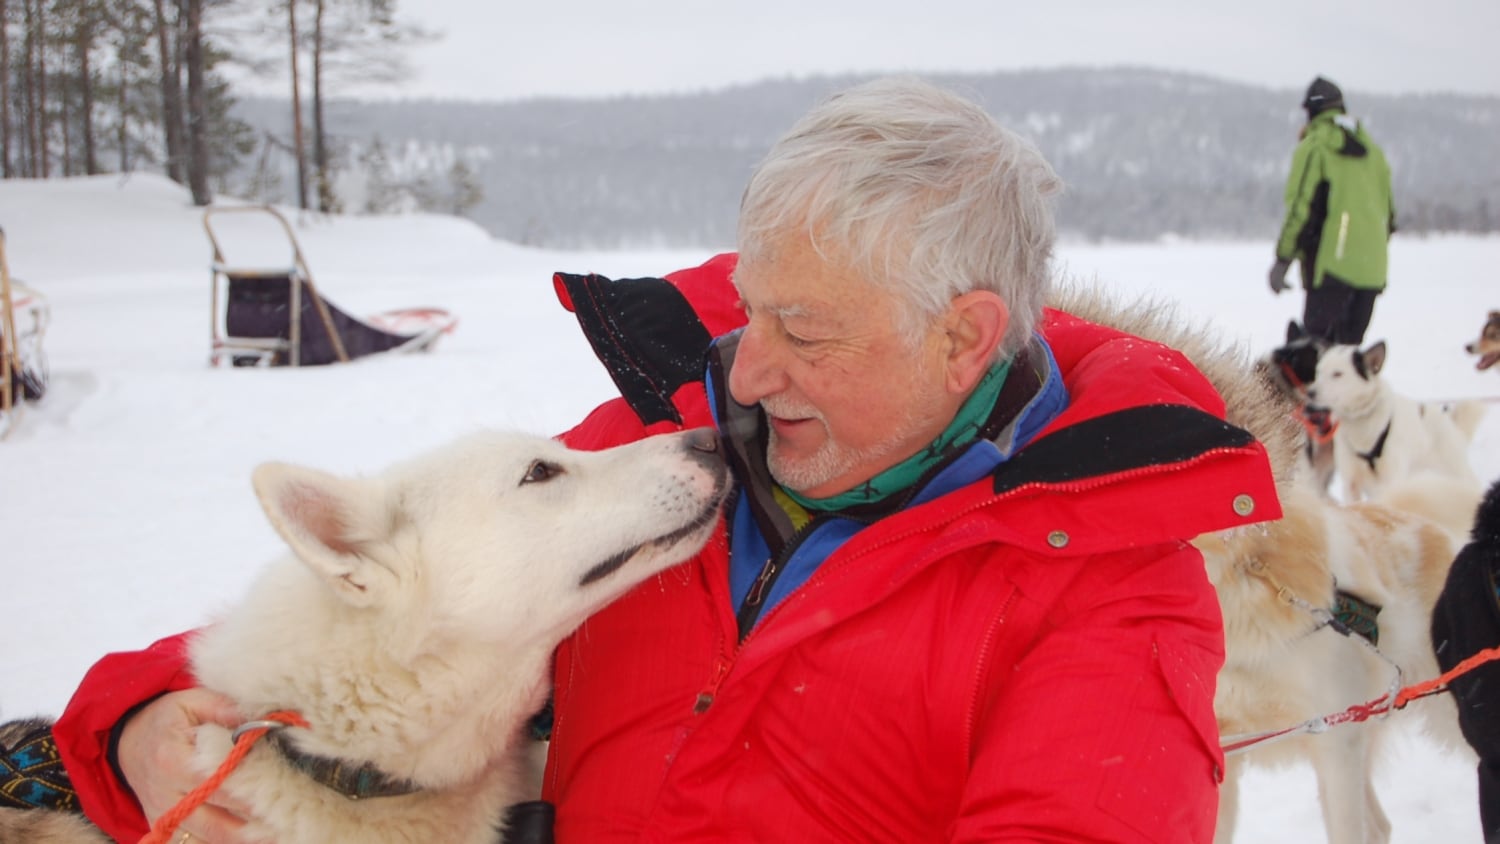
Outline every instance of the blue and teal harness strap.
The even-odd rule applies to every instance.
[[[1372,644],[1378,646],[1379,632],[1377,617],[1382,608],[1347,592],[1336,590],[1334,604],[1332,611],[1334,618],[1350,632],[1362,636]]]
[[[0,725],[0,807],[31,809],[39,808],[75,812],[80,812],[78,798],[60,758],[49,725],[41,720]]]

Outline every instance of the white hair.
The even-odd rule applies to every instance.
[[[1027,343],[1049,293],[1055,229],[1049,199],[1061,189],[1059,177],[1031,143],[1001,126],[976,103],[917,79],[894,78],[872,81],[834,95],[808,113],[776,143],[750,179],[741,203],[737,241],[742,261],[760,260],[783,238],[802,232],[825,259],[842,263],[871,282],[897,294],[907,305],[907,329],[914,333],[958,296],[979,288],[997,293],[1010,310],[1010,323],[997,353],[1008,357]]]

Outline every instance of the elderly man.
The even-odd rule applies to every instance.
[[[596,613],[555,655],[554,725],[543,797],[555,806],[557,841],[1209,841],[1222,760],[1211,702],[1224,648],[1219,605],[1190,537],[1279,515],[1266,454],[1248,433],[1224,423],[1222,400],[1178,352],[1044,307],[1051,276],[1053,171],[1034,149],[967,100],[915,80],[882,80],[843,92],[817,107],[776,144],[749,182],[741,212],[739,251],[661,280],[559,275],[555,282],[623,392],[563,437],[575,447],[601,447],[684,426],[717,425],[738,484],[720,536],[694,559]],[[199,689],[167,694],[132,712],[136,702],[185,684],[170,646],[95,669],[56,731],[86,810],[115,835],[136,834],[155,815],[189,787],[179,736],[197,719],[227,719]],[[188,820],[196,840],[235,842],[233,807],[206,807]],[[106,764],[112,732],[123,783]]]

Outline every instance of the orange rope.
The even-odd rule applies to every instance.
[[[1373,716],[1386,714],[1394,710],[1403,708],[1413,700],[1445,691],[1452,680],[1486,663],[1500,659],[1500,645],[1479,651],[1436,678],[1408,686],[1397,691],[1393,700],[1389,695],[1349,707],[1342,711],[1286,728],[1258,734],[1237,736],[1235,741],[1221,744],[1221,750],[1226,754],[1246,749],[1256,744],[1291,736],[1296,733],[1308,732],[1317,733],[1339,724],[1362,722]]]
[[[185,819],[206,802],[236,768],[257,741],[269,731],[272,727],[260,727],[245,730],[214,774],[193,790],[185,795],[178,803],[158,818],[150,831],[140,840],[138,844],[169,844],[171,838]],[[287,710],[270,713],[264,716],[264,720],[278,721],[286,725],[306,728],[310,725],[296,712]]]
[[[1394,705],[1397,709],[1403,707],[1410,701],[1418,698],[1443,691],[1453,679],[1474,669],[1483,664],[1500,658],[1500,646],[1495,646],[1480,651],[1457,664],[1449,671],[1432,680],[1412,685],[1403,689],[1398,694]]]

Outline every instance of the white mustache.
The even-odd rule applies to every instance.
[[[814,407],[780,397],[766,397],[760,401],[761,407],[768,415],[783,419],[814,419],[823,422],[823,414]]]

